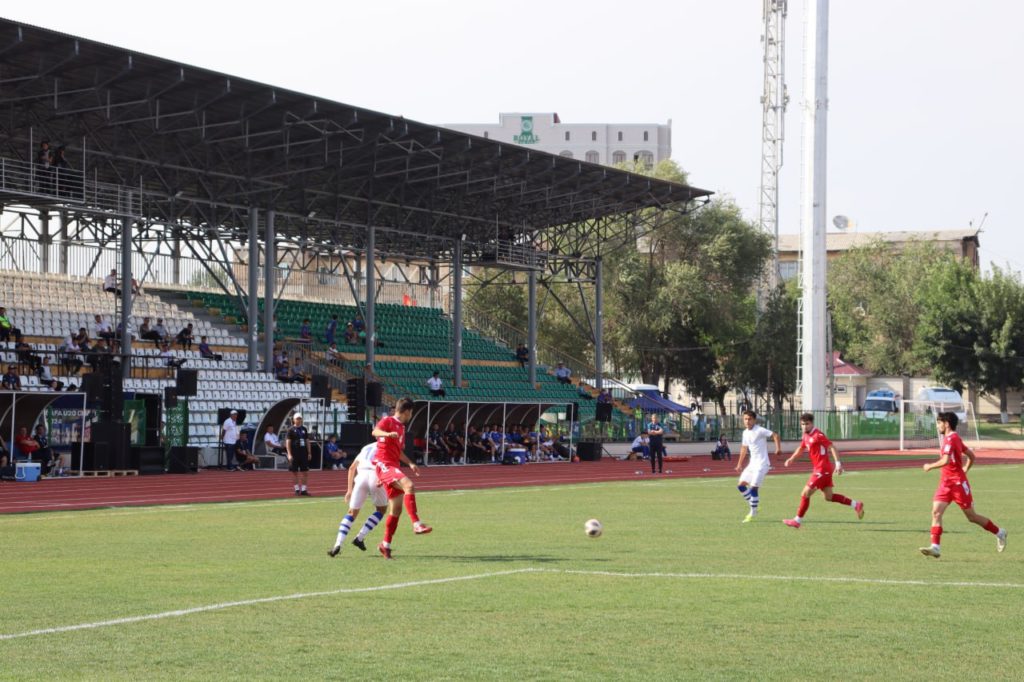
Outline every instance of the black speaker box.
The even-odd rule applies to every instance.
[[[352,378],[347,380],[347,415],[349,420],[361,422],[366,419],[366,383],[364,379],[360,378]]]
[[[91,403],[97,402],[104,391],[104,388],[101,376],[98,372],[91,372],[81,377],[81,390],[86,393],[87,401]]]
[[[170,449],[167,471],[174,474],[194,473],[198,473],[198,464],[199,448],[188,446],[175,446]]]
[[[137,468],[130,465],[130,425],[125,423],[95,422],[91,428],[91,434],[93,449],[93,470],[116,470]],[[91,470],[87,465],[86,470]]]
[[[171,409],[177,407],[177,392],[175,387],[171,386],[164,387],[164,405],[166,409]]]
[[[341,449],[346,450],[358,450],[372,441],[372,425],[367,423],[355,422],[347,422],[339,425],[339,432],[338,444]]]
[[[578,421],[579,413],[579,406],[578,402],[574,402],[567,405],[567,421],[574,423]]]
[[[179,368],[177,371],[176,383],[178,396],[196,396],[198,393],[198,370],[194,369],[187,369]]]
[[[331,389],[328,382],[328,378],[326,375],[318,374],[313,374],[311,381],[311,398],[321,398],[329,401],[331,398]]]
[[[383,391],[382,384],[378,382],[370,382],[366,384],[366,405],[374,407],[380,407],[383,403]]]
[[[602,444],[598,442],[579,442],[577,445],[577,455],[581,461],[599,461],[602,456]]]
[[[164,460],[164,451],[162,447],[158,446],[136,446],[131,448],[130,462],[131,466],[127,467],[139,470],[140,475],[161,474],[165,473]]]
[[[596,420],[600,422],[609,422],[611,421],[613,406],[611,403],[596,403]]]

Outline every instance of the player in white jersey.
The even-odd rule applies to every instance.
[[[779,435],[757,424],[757,414],[751,410],[743,412],[744,429],[736,470],[741,472],[737,488],[749,505],[749,511],[742,523],[749,523],[757,516],[759,501],[759,488],[770,468],[770,462],[767,445],[767,441],[770,437],[775,443],[775,456],[781,455],[781,440]],[[750,463],[744,468],[744,462],[749,454]]]
[[[334,557],[339,553],[355,519],[368,496],[373,500],[376,510],[367,520],[352,543],[365,552],[364,538],[372,531],[383,517],[387,507],[387,493],[379,483],[376,472],[375,461],[377,443],[373,442],[363,447],[348,470],[348,486],[345,498],[349,506],[348,512],[340,524],[335,544],[328,552],[329,557]]]

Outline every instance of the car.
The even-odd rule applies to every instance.
[[[899,411],[899,396],[890,390],[877,390],[871,392],[867,395],[864,403],[861,407],[861,411],[864,417],[868,419],[884,419],[888,420],[895,419]]]

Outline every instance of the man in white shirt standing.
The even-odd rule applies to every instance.
[[[238,410],[231,410],[228,418],[224,421],[221,431],[221,440],[224,445],[227,462],[227,468],[232,471],[237,470],[236,453],[236,447],[239,437],[238,414]]]
[[[363,447],[348,470],[348,487],[344,498],[348,504],[348,512],[340,523],[334,546],[328,552],[329,557],[334,557],[339,553],[346,538],[367,497],[371,498],[377,510],[367,520],[352,543],[362,551],[366,550],[364,540],[367,534],[373,530],[383,517],[387,507],[387,492],[379,484],[376,472],[375,459],[377,443],[373,442]]]
[[[757,515],[759,502],[759,488],[770,468],[770,461],[767,448],[767,441],[769,437],[775,442],[775,456],[781,455],[781,440],[779,435],[757,424],[757,414],[750,409],[742,414],[745,429],[742,435],[742,443],[736,467],[736,471],[741,471],[738,485],[738,489],[749,505],[750,511],[743,520],[744,524],[754,520]],[[749,453],[750,463],[744,468],[744,463]]]

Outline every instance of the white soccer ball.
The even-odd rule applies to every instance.
[[[585,531],[588,536],[593,537],[598,537],[602,534],[603,530],[602,524],[596,519],[591,519],[585,522]]]

